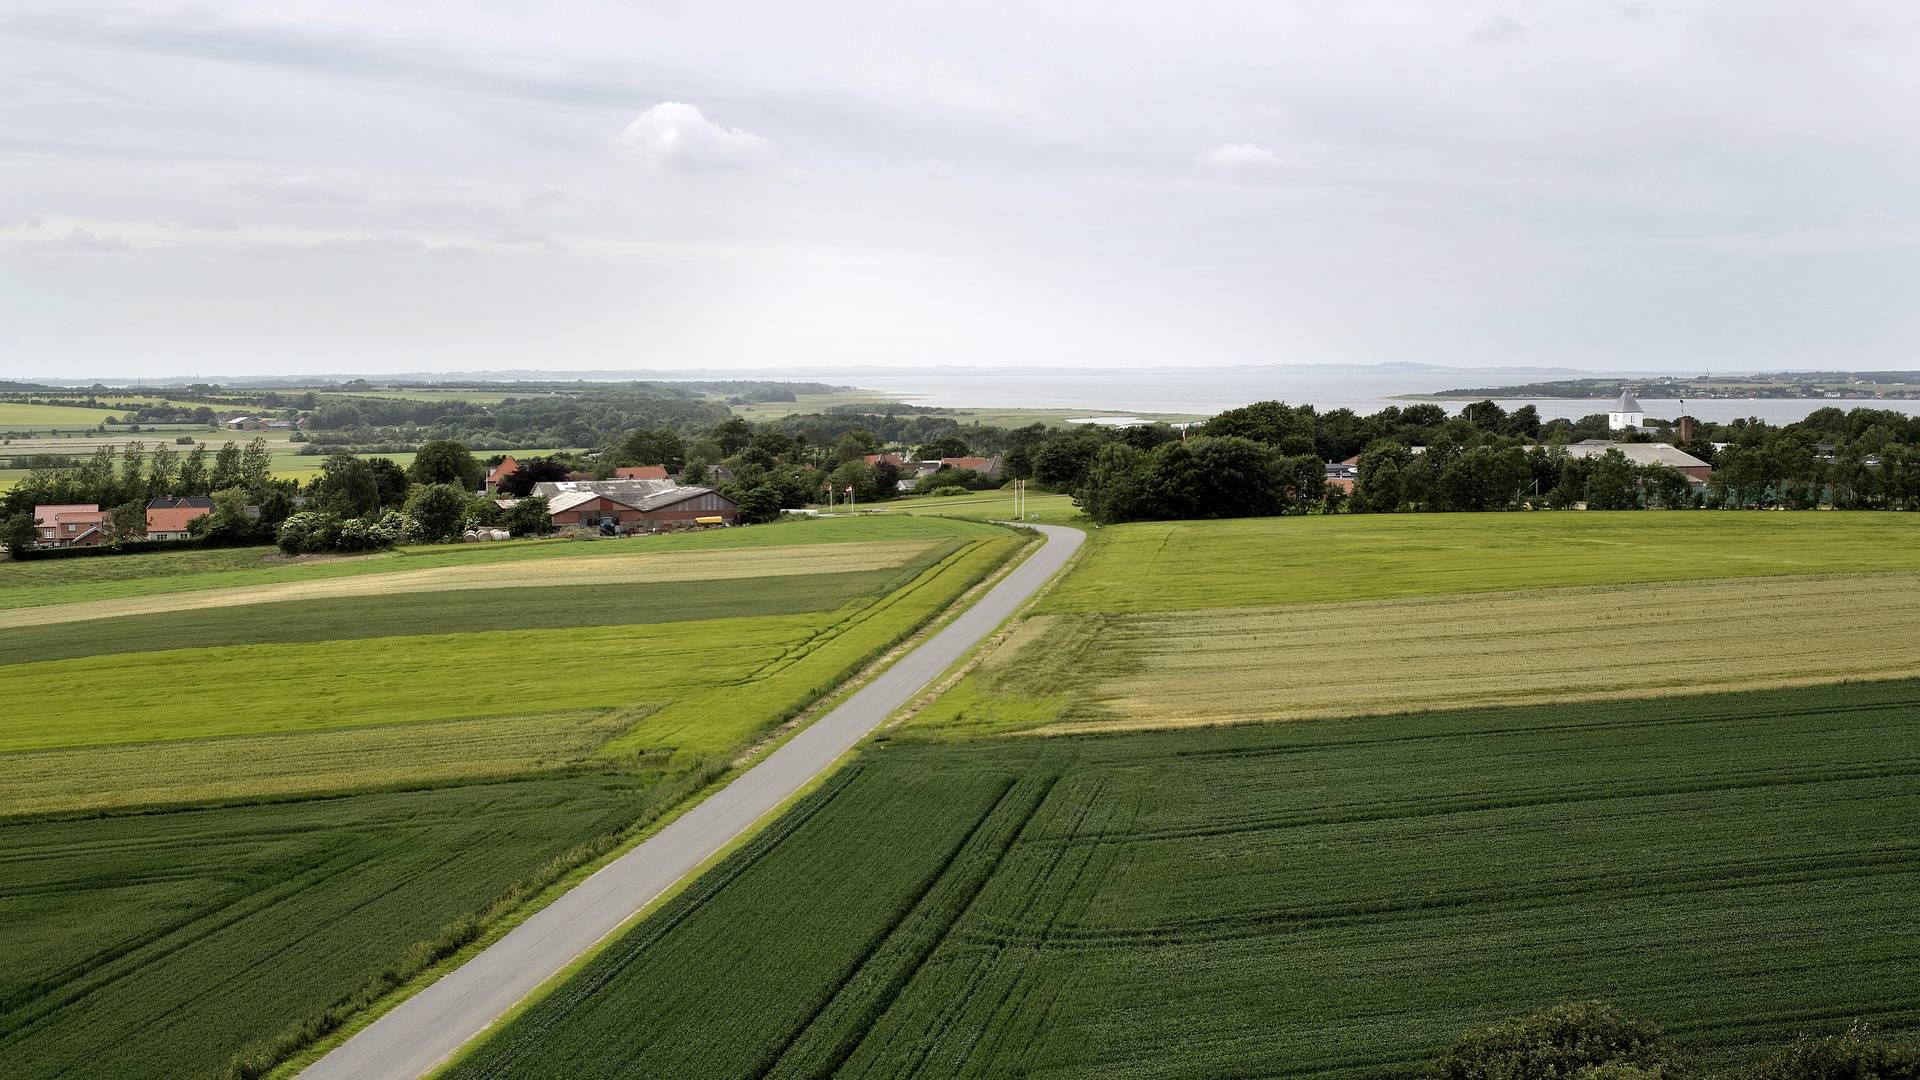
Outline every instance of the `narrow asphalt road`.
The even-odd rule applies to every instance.
[[[838,707],[797,734],[768,757],[629,852],[610,863],[473,958],[377,1020],[305,1070],[304,1080],[412,1080],[431,1070],[557,972],[810,781],[995,628],[1064,565],[1085,538],[1079,530],[1055,526],[1033,526],[1045,535],[1045,544],[959,617],[901,659]]]

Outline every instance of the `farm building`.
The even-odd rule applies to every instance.
[[[669,478],[668,471],[664,465],[644,465],[638,466],[617,467],[614,471],[614,477],[618,479],[653,480],[665,480]]]
[[[1623,390],[1619,398],[1609,406],[1608,421],[1610,430],[1626,430],[1635,429],[1643,425],[1645,420],[1645,411],[1629,391]]]
[[[518,471],[519,465],[511,455],[505,457],[488,472],[485,481],[485,490],[496,491],[500,482]]]
[[[1003,463],[1000,457],[951,457],[939,459],[938,465],[954,469],[972,470],[984,479],[991,481],[1000,479],[1003,469]]]
[[[1704,485],[1711,476],[1712,466],[1707,462],[1665,443],[1617,443],[1606,440],[1592,439],[1570,444],[1565,448],[1570,456],[1582,458],[1598,457],[1610,450],[1618,451],[1636,466],[1665,465],[1678,469],[1695,486]]]
[[[211,499],[203,495],[173,499],[157,498],[150,501],[145,510],[147,538],[154,540],[184,540],[190,537],[190,522],[211,513]]]
[[[248,416],[239,416],[224,421],[223,426],[229,430],[250,431],[266,430],[270,423],[263,418]]]
[[[625,533],[712,517],[729,525],[739,522],[739,505],[709,488],[677,485],[667,480],[550,481],[536,485],[534,493],[548,499],[550,520],[556,528],[586,527]]]
[[[110,515],[96,504],[50,504],[35,506],[34,521],[38,536],[37,545],[47,547],[75,547],[94,546],[104,541],[104,527]]]

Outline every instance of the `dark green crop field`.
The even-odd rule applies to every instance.
[[[1597,997],[1658,1021],[1712,1065],[1728,1065],[1801,1032],[1865,1018],[1897,1030],[1920,1025],[1920,681],[1250,727],[942,745],[894,741],[871,749],[748,846],[622,938],[456,1065],[452,1077],[1346,1076],[1408,1075],[1462,1030],[1559,1000]]]
[[[684,794],[652,777],[619,775],[515,782],[276,804],[0,826],[0,1029],[0,1073],[10,1078],[212,1076],[249,1046],[272,1040],[368,986],[412,949],[536,874],[541,866],[651,813],[671,794]]]

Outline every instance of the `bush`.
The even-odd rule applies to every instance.
[[[934,488],[925,494],[936,497],[948,497],[969,494],[969,490],[965,487],[954,485],[947,485]]]
[[[331,515],[318,512],[301,512],[289,516],[281,525],[276,538],[276,544],[285,553],[291,555],[332,550],[338,535],[339,521]]]
[[[1522,1017],[1510,1018],[1462,1038],[1432,1066],[1430,1075],[1438,1080],[1606,1080],[1677,1080],[1684,1076],[1684,1064],[1676,1053],[1666,1046],[1658,1028],[1651,1023],[1626,1019],[1610,1006],[1593,1001],[1562,1004]]]
[[[522,499],[511,509],[506,512],[504,519],[509,531],[514,537],[546,535],[552,529],[547,500],[543,497],[534,496]]]
[[[324,512],[308,511],[289,516],[281,525],[275,542],[283,552],[290,555],[310,553],[367,551],[388,548],[401,541],[408,534],[410,523],[400,512],[389,511],[377,519],[355,518],[342,519]]]
[[[1739,1075],[1739,1080],[1920,1080],[1920,1043],[1890,1043],[1869,1025],[1857,1025],[1842,1034],[1820,1038],[1802,1038],[1786,1050],[1762,1061]]]

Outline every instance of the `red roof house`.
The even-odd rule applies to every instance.
[[[154,540],[184,540],[190,537],[190,522],[211,513],[211,499],[204,497],[190,497],[177,499],[159,498],[151,501],[145,511],[147,537]]]
[[[110,514],[100,509],[97,504],[48,504],[35,506],[34,515],[39,545],[52,547],[93,546],[105,540],[102,530]]]
[[[644,465],[640,466],[619,467],[614,470],[614,477],[622,479],[663,480],[668,479],[669,475],[665,465]]]
[[[486,488],[490,490],[496,488],[500,481],[518,471],[519,465],[512,456],[506,456],[493,469],[488,472],[485,482]]]

